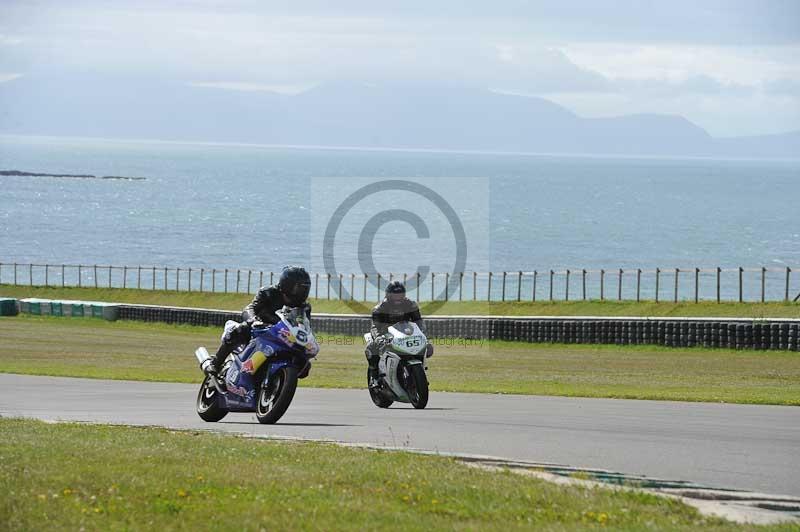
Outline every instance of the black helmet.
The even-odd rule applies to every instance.
[[[390,305],[395,306],[401,305],[405,297],[406,290],[404,285],[399,281],[391,281],[387,286],[385,290],[385,294],[386,298]]]
[[[386,295],[393,294],[405,294],[406,290],[404,284],[399,281],[392,281],[386,286],[385,293]]]
[[[277,286],[281,292],[286,298],[288,304],[292,306],[299,306],[305,303],[310,291],[311,282],[310,277],[304,268],[296,266],[288,266],[283,269]]]

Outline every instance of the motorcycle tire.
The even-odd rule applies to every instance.
[[[379,389],[375,389],[369,388],[369,381],[370,373],[368,368],[367,373],[367,379],[368,389],[371,399],[376,406],[380,408],[387,408],[393,404],[393,400],[386,398],[384,394]]]
[[[408,368],[409,376],[406,382],[406,389],[412,406],[416,409],[424,409],[428,403],[429,393],[428,383],[424,368],[420,365],[413,365]]]
[[[218,390],[210,383],[211,376],[206,375],[200,388],[197,399],[197,413],[205,422],[215,422],[219,421],[227,415],[228,411],[220,407],[218,401]]]
[[[256,416],[258,421],[263,424],[274,424],[282,417],[288,408],[292,400],[296,390],[298,379],[298,369],[292,366],[285,366],[281,368],[270,378],[265,386],[259,389],[256,404]]]

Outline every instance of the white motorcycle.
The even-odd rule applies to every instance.
[[[429,384],[427,379],[425,361],[430,352],[426,336],[414,322],[399,322],[389,328],[385,336],[387,343],[378,365],[379,375],[377,387],[369,388],[369,393],[374,404],[381,408],[387,408],[395,401],[410,403],[418,410],[426,407],[429,395]],[[366,333],[363,338],[366,343],[371,342],[371,333]],[[369,386],[369,369],[367,376]]]

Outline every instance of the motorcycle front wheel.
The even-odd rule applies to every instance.
[[[429,392],[427,379],[423,366],[418,364],[408,367],[408,377],[406,381],[406,389],[412,406],[416,409],[424,409],[428,402]]]
[[[227,415],[228,411],[219,406],[218,395],[217,390],[209,379],[213,378],[207,374],[200,388],[197,399],[197,413],[205,422],[217,422]]]
[[[261,387],[258,394],[256,406],[256,416],[259,422],[263,424],[274,424],[282,417],[288,408],[292,400],[296,390],[298,379],[298,369],[292,366],[284,366],[270,377],[266,385]]]

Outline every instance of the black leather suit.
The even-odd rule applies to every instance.
[[[249,343],[251,336],[252,323],[257,320],[270,325],[277,323],[280,318],[274,313],[281,309],[285,304],[283,295],[276,286],[261,287],[254,297],[253,301],[244,308],[242,315],[244,321],[230,331],[224,336],[222,344],[214,357],[215,368],[221,368],[228,355],[239,345]],[[311,312],[311,305],[305,302],[304,306],[306,315],[310,318]]]

